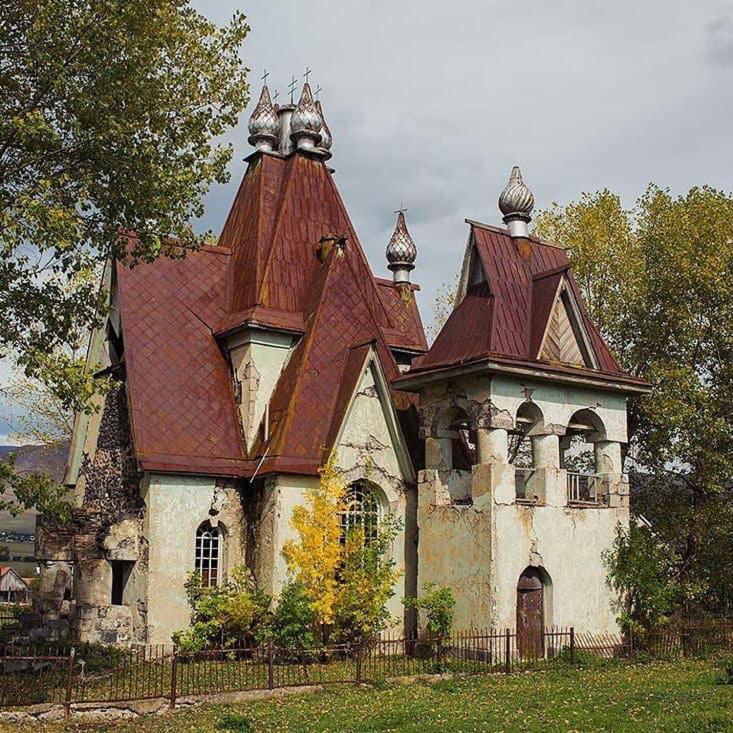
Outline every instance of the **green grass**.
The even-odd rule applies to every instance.
[[[112,731],[119,733],[194,731],[198,733],[230,732],[395,731],[430,733],[437,731],[465,732],[474,731],[577,731],[588,732],[665,731],[677,733],[718,733],[733,731],[733,687],[720,683],[721,671],[714,662],[691,661],[642,665],[609,664],[587,669],[564,668],[515,674],[457,677],[433,683],[421,682],[408,685],[384,683],[365,688],[346,685],[327,687],[325,691],[235,705],[209,705],[125,723],[107,724],[71,721],[66,725],[13,726],[15,733],[29,731],[48,733],[77,730]]]

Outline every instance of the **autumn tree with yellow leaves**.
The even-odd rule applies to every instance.
[[[394,585],[399,575],[389,549],[399,529],[399,522],[391,516],[385,517],[373,538],[366,539],[363,527],[354,527],[342,545],[339,514],[342,509],[347,487],[332,458],[321,470],[318,485],[306,491],[304,504],[296,506],[290,523],[298,538],[285,544],[284,554],[294,581],[302,587],[313,611],[317,635],[324,640],[332,630],[342,639],[353,641],[384,629],[390,620],[385,604],[393,594]]]

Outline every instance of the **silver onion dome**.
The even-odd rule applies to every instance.
[[[316,100],[315,103],[316,107],[321,119],[322,126],[320,132],[321,136],[320,147],[328,151],[332,145],[332,135],[330,129],[327,124],[323,112],[320,100]]]
[[[534,196],[523,180],[519,166],[514,166],[507,184],[500,196],[498,202],[499,209],[503,215],[503,221],[508,225],[510,236],[515,237],[528,237],[528,229],[527,225],[531,219],[531,215],[534,205]]]
[[[498,203],[500,210],[505,217],[515,215],[524,216],[529,219],[534,206],[534,196],[523,180],[519,166],[514,166],[511,173],[508,183],[500,195]]]
[[[388,267],[393,273],[394,282],[409,282],[409,272],[413,269],[417,254],[417,248],[407,228],[404,213],[400,210],[394,231],[391,237],[386,250],[386,257],[388,261]]]
[[[248,126],[250,136],[247,141],[259,150],[269,151],[277,146],[280,126],[276,110],[271,100],[268,87],[264,85],[258,102],[250,118]]]
[[[321,137],[322,121],[313,97],[309,84],[306,82],[303,87],[301,97],[290,121],[291,137],[299,149],[313,149],[320,143]]]

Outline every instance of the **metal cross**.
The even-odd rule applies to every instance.
[[[267,79],[269,76],[269,72],[265,69],[263,74],[261,78],[266,86],[267,83]]]
[[[276,90],[272,97],[273,103],[276,103],[279,96],[279,92],[280,91]]]
[[[307,84],[309,81],[309,76],[312,72],[309,67],[306,67],[306,72],[305,70],[304,75],[305,83]]]
[[[297,85],[297,81],[294,75],[293,75],[292,79],[288,86],[290,87],[290,92],[291,104],[293,104],[294,103],[293,98],[295,88]]]
[[[403,202],[402,202],[399,209],[393,212],[394,213],[398,214],[407,212],[408,209],[405,207]]]
[[[321,90],[323,89],[319,86],[318,86],[314,93],[315,94],[315,98],[318,99],[318,96]]]

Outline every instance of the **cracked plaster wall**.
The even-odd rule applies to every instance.
[[[233,371],[238,388],[238,394],[240,418],[248,449],[253,445],[264,414],[266,404],[270,399],[279,377],[292,351],[294,337],[285,334],[254,329],[230,338],[228,344]]]
[[[429,581],[452,587],[457,598],[455,628],[464,629],[473,626],[516,627],[516,585],[523,570],[530,565],[544,567],[553,585],[548,591],[546,624],[567,625],[593,632],[616,632],[615,596],[606,583],[607,570],[601,555],[612,545],[618,524],[629,526],[628,484],[619,474],[610,475],[610,505],[596,508],[567,507],[564,470],[545,469],[543,478],[547,487],[545,506],[524,506],[515,504],[514,467],[504,463],[475,465],[471,481],[472,506],[455,506],[444,470],[428,469],[420,473],[418,493],[419,555],[419,586]],[[604,423],[607,439],[616,443],[626,441],[626,405],[624,396],[609,392],[535,382],[522,382],[495,376],[492,380],[469,379],[465,383],[430,386],[421,397],[421,432],[429,440],[441,440],[441,416],[455,407],[465,410],[475,427],[511,427],[520,404],[530,398],[544,413],[544,428],[561,435],[572,415],[579,409],[592,408]],[[609,451],[604,443],[601,452]]]
[[[147,506],[145,536],[149,546],[148,599],[147,619],[148,643],[165,643],[170,641],[172,632],[187,627],[190,620],[190,611],[184,586],[187,576],[194,568],[196,531],[201,523],[208,520],[223,529],[224,535],[222,562],[224,578],[234,566],[245,563],[245,523],[239,489],[231,483],[207,477],[193,477],[169,475],[151,475],[143,488],[143,497]]]

